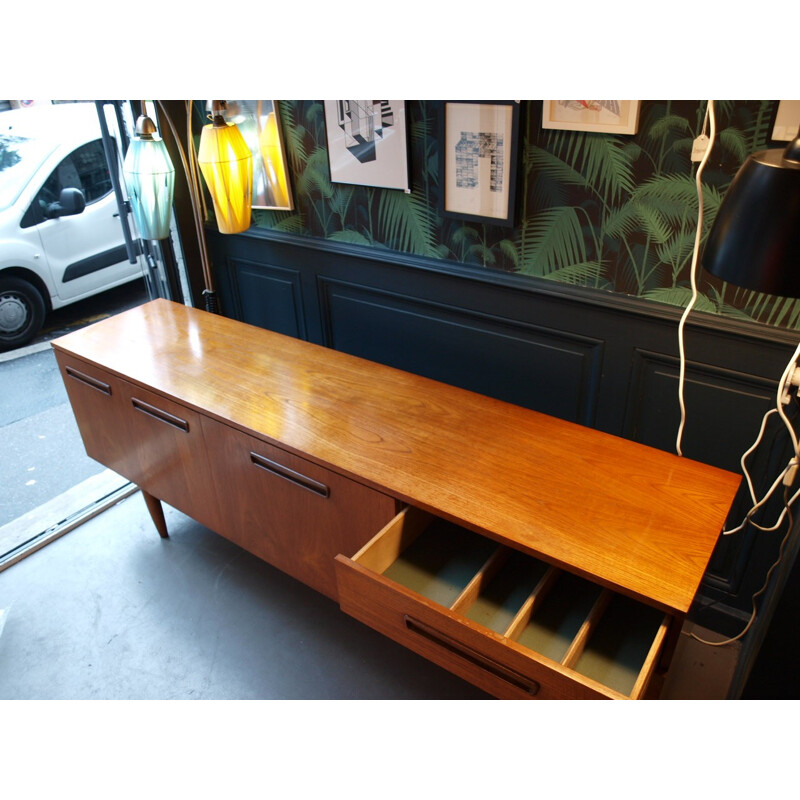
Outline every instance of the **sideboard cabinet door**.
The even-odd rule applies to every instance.
[[[171,400],[128,382],[94,365],[56,351],[56,356],[87,454],[100,463],[131,481],[157,499],[167,502],[213,530],[221,526],[216,492],[203,438],[199,414]]]
[[[333,599],[338,598],[333,560],[338,553],[356,551],[396,514],[398,503],[392,498],[295,455],[203,416],[203,432],[216,479],[223,521],[216,531],[273,565]]]
[[[219,530],[221,519],[214,477],[204,441],[200,414],[170,399],[123,381],[121,387],[125,413],[123,418],[131,436],[128,477],[153,496],[175,507],[213,530]]]
[[[92,364],[80,360],[56,350],[56,358],[87,455],[105,466],[129,479],[133,464],[133,456],[131,449],[133,434],[129,428],[122,388],[123,381]]]

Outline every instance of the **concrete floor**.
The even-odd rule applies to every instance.
[[[343,614],[335,603],[251,555],[172,508],[164,506],[171,538],[160,540],[138,492],[0,573],[0,699],[158,699],[487,699],[484,693]],[[666,699],[724,699],[735,665],[735,649],[704,647],[683,635],[663,693]]]
[[[136,494],[0,573],[0,604],[5,623],[0,639],[0,699],[375,699],[482,698],[481,692],[343,614],[335,603],[228,542],[172,508],[164,507],[171,539],[162,541],[154,530],[140,493]]]

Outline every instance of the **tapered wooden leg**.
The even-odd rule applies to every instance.
[[[168,532],[162,506],[161,501],[143,490],[142,494],[149,512],[152,520],[159,534],[163,538],[168,538]]]

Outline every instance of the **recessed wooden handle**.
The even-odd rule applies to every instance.
[[[250,454],[251,462],[256,466],[325,498],[329,497],[330,491],[328,486],[256,453],[252,452]]]
[[[66,374],[73,379],[98,391],[110,397],[112,393],[110,385],[97,379],[83,373],[71,367],[67,366],[65,369]]]
[[[131,401],[134,409],[150,417],[167,424],[180,430],[187,433],[189,432],[189,422],[136,398],[132,398]]]
[[[540,684],[494,661],[459,641],[405,614],[404,617],[406,627],[411,631],[421,636],[501,679],[524,691],[533,697],[540,691]]]

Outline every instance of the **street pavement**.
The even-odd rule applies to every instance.
[[[104,467],[86,455],[50,343],[52,339],[148,300],[143,280],[127,285],[50,314],[42,333],[28,346],[0,354],[0,464],[0,527],[50,500],[86,479],[103,471]]]

